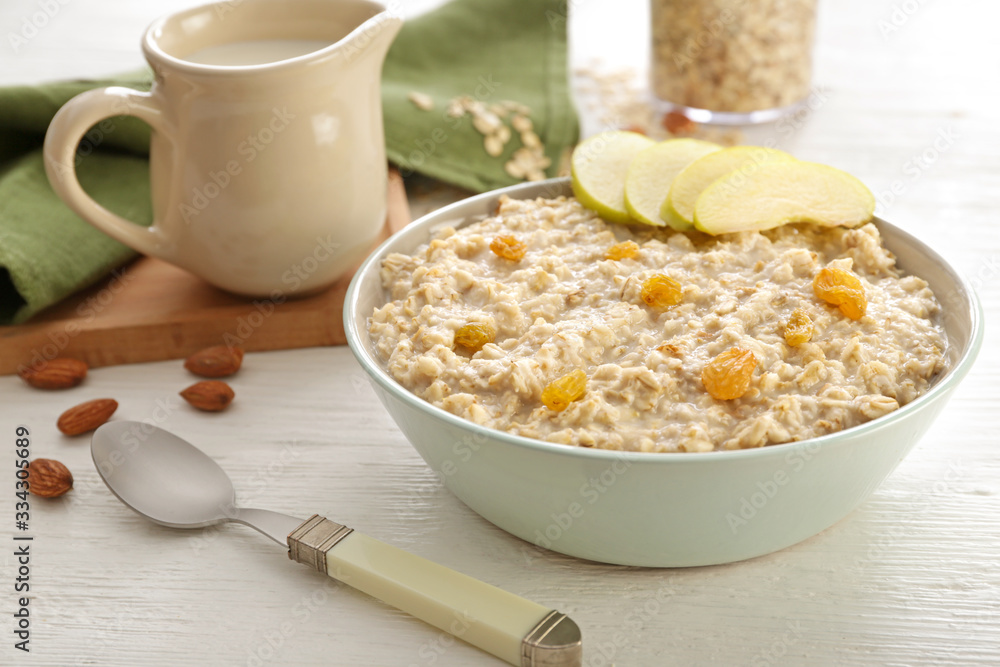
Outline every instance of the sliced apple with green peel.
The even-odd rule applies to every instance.
[[[636,154],[628,168],[625,183],[625,205],[633,220],[652,226],[670,226],[679,230],[690,229],[691,223],[681,225],[660,216],[661,205],[677,175],[692,162],[705,155],[723,149],[719,145],[703,140],[685,138],[667,140],[655,144]]]
[[[629,165],[635,155],[656,143],[642,134],[626,131],[608,131],[593,136],[582,142],[574,149],[571,160],[571,171],[572,191],[581,204],[597,213],[607,221],[625,224],[631,221],[624,199],[625,180]]]
[[[764,164],[793,161],[795,158],[783,151],[759,146],[735,146],[707,154],[688,165],[674,178],[667,197],[663,200],[660,211],[660,216],[669,223],[673,219],[676,224],[689,228],[693,226],[695,205],[700,194],[710,185],[719,178],[737,170],[747,174]]]
[[[696,202],[694,219],[696,228],[711,234],[768,229],[792,222],[808,222],[826,226],[854,227],[870,220],[875,210],[875,198],[869,189],[857,178],[836,168],[811,162],[790,161],[764,164],[747,175],[737,170],[719,178],[703,191]]]

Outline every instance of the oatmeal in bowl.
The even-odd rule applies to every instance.
[[[946,344],[937,298],[922,278],[900,271],[874,223],[852,228],[799,225],[717,236],[656,230],[637,233],[606,222],[571,197],[516,199],[501,197],[494,215],[460,228],[442,226],[412,253],[387,254],[380,269],[388,300],[370,315],[369,331],[381,362],[397,382],[429,403],[484,427],[565,445],[642,452],[694,452],[750,448],[809,439],[855,426],[893,411],[924,393],[944,367]],[[553,407],[544,399],[575,373],[579,396]]]
[[[352,351],[392,419],[442,484],[482,517],[524,540],[529,555],[542,548],[600,562],[657,567],[680,567],[729,562],[769,553],[804,540],[839,521],[871,494],[929,428],[970,368],[981,345],[983,326],[979,303],[965,281],[930,247],[882,219],[851,229],[788,225],[762,233],[740,233],[716,237],[608,225],[574,203],[568,178],[513,187],[469,198],[413,222],[369,257],[350,283],[345,306],[345,330]],[[858,290],[850,275],[860,282],[864,313],[851,297]]]

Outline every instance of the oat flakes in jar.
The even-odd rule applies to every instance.
[[[809,95],[816,9],[816,0],[651,0],[652,50],[651,84],[654,95],[670,109],[682,111],[694,121],[737,124],[771,121],[796,108]]]

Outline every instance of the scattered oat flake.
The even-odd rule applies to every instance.
[[[504,148],[504,144],[497,135],[489,135],[484,138],[484,146],[486,153],[492,157],[497,157],[501,155]]]
[[[521,133],[527,132],[533,130],[533,123],[531,119],[521,114],[515,114],[511,119],[511,124],[514,129],[515,130]]]
[[[488,111],[482,111],[474,115],[473,122],[474,128],[483,135],[490,135],[497,131],[502,125],[501,119],[496,115]]]
[[[408,95],[408,100],[419,109],[426,111],[432,110],[435,106],[433,98],[427,94],[416,91],[411,91]]]
[[[516,179],[524,179],[527,172],[519,163],[512,159],[504,164],[504,168],[507,174]]]
[[[467,95],[462,95],[448,100],[445,113],[450,117],[459,118],[471,115],[473,128],[483,136],[483,148],[490,157],[501,157],[514,132],[518,133],[522,146],[503,164],[507,174],[518,180],[544,180],[552,161],[546,154],[540,137],[533,131],[534,125],[529,116],[530,108],[518,102],[507,100],[486,104]],[[419,107],[423,101],[422,94],[415,91],[410,96],[411,101]],[[509,123],[504,121],[509,118]]]
[[[520,134],[521,141],[525,147],[533,149],[534,148],[541,148],[542,144],[537,134],[532,131],[525,131]]]

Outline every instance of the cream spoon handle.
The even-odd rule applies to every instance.
[[[310,565],[336,579],[420,619],[511,664],[526,667],[570,667],[582,664],[582,640],[578,626],[563,614],[360,533],[315,514],[288,536],[289,558]]]

